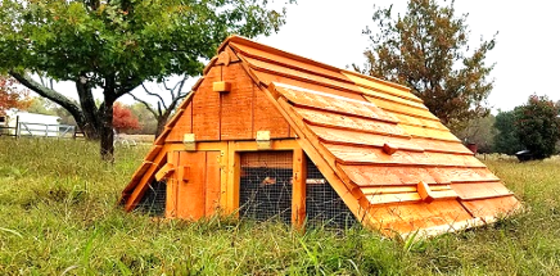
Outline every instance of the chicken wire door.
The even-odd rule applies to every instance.
[[[308,223],[311,225],[322,225],[337,228],[346,228],[351,227],[357,224],[356,218],[316,166],[309,158],[306,158],[307,173],[306,186],[306,212]]]
[[[293,155],[292,151],[270,151],[260,152],[248,152],[240,154],[240,186],[239,195],[240,217],[252,219],[260,221],[273,220],[279,220],[287,223],[291,223],[292,209],[292,188],[293,166]]]
[[[206,151],[190,152],[183,151],[179,152],[175,152],[178,166],[175,173],[176,181],[176,217],[192,220],[197,220],[201,218],[214,215],[219,206],[221,187],[221,175],[219,161],[220,155],[220,151]]]

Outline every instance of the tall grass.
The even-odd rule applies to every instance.
[[[316,228],[300,233],[283,224],[211,219],[196,223],[156,220],[139,213],[126,214],[116,203],[119,195],[147,151],[148,147],[117,148],[115,165],[99,162],[97,145],[82,141],[54,140],[0,139],[0,274],[15,275],[95,275],[102,274],[151,275],[318,275],[560,275],[560,175],[557,171],[560,161],[550,160],[520,164],[511,160],[491,160],[485,161],[524,202],[528,211],[492,225],[459,233],[440,236],[429,240],[411,241],[388,240],[375,233],[357,228],[341,232]]]

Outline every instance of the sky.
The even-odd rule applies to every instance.
[[[560,70],[554,68],[560,64],[560,41],[557,37],[560,18],[557,13],[560,8],[560,2],[537,0],[533,1],[457,0],[455,4],[457,15],[468,13],[467,23],[471,32],[470,37],[472,48],[480,45],[481,36],[487,41],[498,31],[496,47],[487,56],[487,64],[496,64],[490,76],[495,81],[493,90],[488,98],[488,104],[495,113],[498,109],[509,110],[526,102],[530,94],[545,95],[556,101],[560,100],[560,89],[555,84]],[[369,1],[348,0],[344,1],[326,0],[300,0],[297,6],[289,6],[287,23],[276,35],[256,39],[259,41],[287,51],[335,66],[344,68],[354,63],[360,65],[365,61],[363,53],[371,44],[362,32],[366,26],[375,27],[372,19],[374,2],[377,6],[386,7],[393,3],[394,11],[404,13],[406,9],[406,1],[389,1],[385,0]]]
[[[498,31],[496,47],[487,56],[487,64],[496,64],[490,76],[495,81],[493,90],[488,98],[487,103],[495,114],[498,109],[509,110],[524,103],[531,94],[546,95],[556,101],[560,100],[560,90],[555,84],[558,72],[555,66],[560,65],[560,51],[558,51],[557,29],[560,25],[560,16],[556,16],[560,6],[560,2],[549,0],[520,1],[474,0],[457,0],[455,4],[457,15],[468,13],[467,23],[471,32],[470,37],[472,47],[479,46],[481,37],[488,41]],[[255,40],[283,50],[344,69],[354,63],[360,65],[366,62],[363,53],[370,45],[368,38],[361,32],[367,26],[376,27],[371,18],[374,4],[387,8],[393,1],[394,11],[404,13],[406,8],[406,0],[395,1],[381,0],[373,1],[351,0],[298,0],[298,4],[288,6],[287,22],[278,33],[267,37],[259,37]],[[121,100],[126,103],[132,103],[132,99],[128,95]],[[142,90],[137,90],[134,94],[143,95]],[[195,84],[196,79],[191,79],[189,85]],[[72,86],[64,85],[65,89],[71,90]],[[157,86],[151,85],[152,89],[157,90]],[[277,0],[277,4],[283,3]]]

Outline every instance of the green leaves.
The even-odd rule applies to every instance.
[[[368,28],[363,32],[369,35],[373,44],[372,49],[365,52],[367,63],[363,73],[397,82],[412,88],[414,93],[421,98],[429,109],[445,124],[453,130],[461,129],[466,121],[488,114],[488,109],[485,105],[485,101],[493,87],[493,80],[487,79],[494,66],[485,64],[486,53],[495,46],[495,36],[489,41],[483,41],[481,45],[472,52],[468,50],[468,42],[467,15],[456,17],[453,2],[448,6],[439,6],[435,0],[409,0],[407,12],[402,16],[393,17],[390,7],[386,9],[376,9],[373,18],[380,30],[374,33]]]
[[[516,135],[521,143],[530,151],[535,159],[542,159],[547,158],[556,153],[556,144],[560,138],[560,120],[558,117],[560,114],[560,107],[556,105],[546,96],[538,96],[534,94],[529,97],[529,99],[527,103],[514,109],[515,119],[514,123]]]
[[[98,1],[65,1],[61,0],[43,1],[27,1],[5,0],[0,7],[0,29],[3,34],[0,40],[0,59],[9,61],[0,65],[5,70],[16,68],[24,68],[33,72],[44,72],[47,76],[60,80],[74,81],[82,75],[88,75],[88,82],[95,87],[104,87],[107,76],[116,76],[115,82],[124,88],[125,83],[138,84],[145,80],[160,79],[171,74],[180,74],[197,75],[202,69],[201,60],[209,58],[215,54],[216,47],[230,34],[235,33],[251,37],[276,31],[285,21],[285,10],[278,11],[267,8],[267,1],[196,0],[165,0],[109,1],[102,4]]]

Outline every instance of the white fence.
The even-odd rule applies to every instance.
[[[57,124],[29,123],[27,122],[18,122],[15,127],[0,127],[0,135],[14,136],[19,137],[42,137],[65,138],[75,138],[76,132],[76,126]]]

